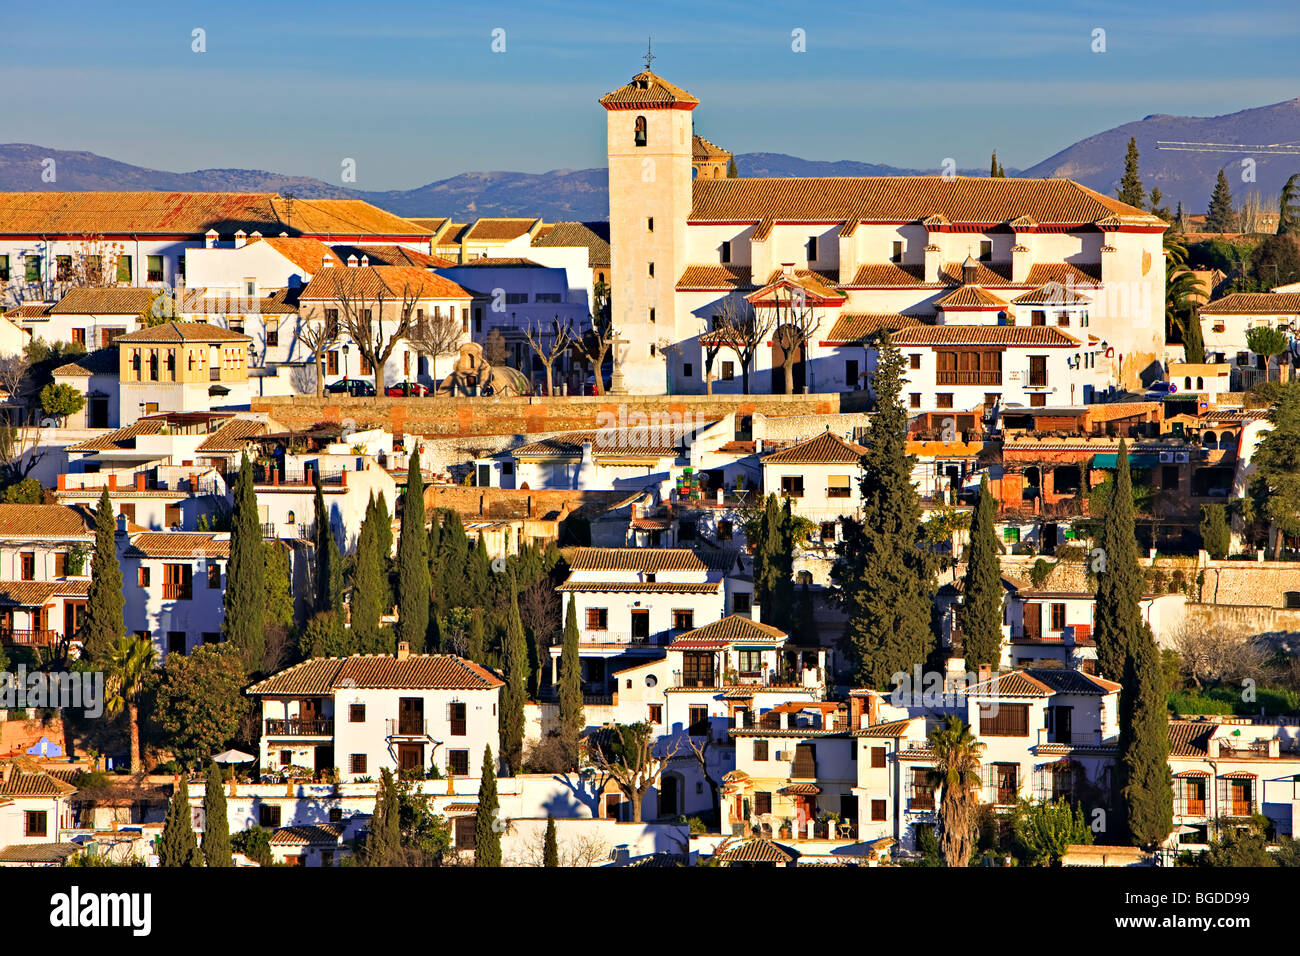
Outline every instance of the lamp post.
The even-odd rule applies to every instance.
[[[342,348],[342,352],[344,361],[344,379],[346,380],[348,376],[348,362],[347,362],[349,350],[349,345],[345,343]]]

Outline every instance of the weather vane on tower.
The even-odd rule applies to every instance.
[[[645,64],[646,70],[650,70],[651,62],[655,58],[651,50],[651,38],[648,37],[647,46],[647,52],[645,55]]]

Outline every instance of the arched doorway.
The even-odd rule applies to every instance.
[[[794,352],[794,360],[792,372],[793,383],[792,394],[803,394],[806,387],[806,347],[803,334],[795,327],[787,324],[779,327],[772,335],[772,382],[771,393],[776,394],[786,394],[786,372],[784,367],[788,350]]]
[[[658,817],[676,817],[683,813],[684,780],[679,773],[664,773],[661,777],[659,792]]]

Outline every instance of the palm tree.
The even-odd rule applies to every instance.
[[[929,772],[929,780],[932,786],[943,789],[939,811],[940,833],[940,849],[948,867],[963,867],[968,865],[974,842],[974,827],[973,812],[978,800],[981,757],[986,745],[977,740],[961,717],[949,716],[943,725],[929,734],[930,748],[934,756],[934,766]]]
[[[1198,303],[1208,299],[1204,284],[1191,272],[1184,267],[1178,272],[1172,257],[1167,261],[1167,277],[1166,318],[1170,327],[1177,327],[1182,335],[1186,361],[1195,363],[1203,361],[1204,356],[1203,341],[1198,328],[1193,327],[1194,323],[1199,323]]]
[[[146,682],[153,671],[157,660],[157,653],[151,639],[122,636],[113,647],[108,662],[109,695],[106,704],[108,714],[114,717],[126,709],[129,717],[130,731],[130,761],[132,774],[142,773],[140,746],[139,715],[139,701]]]

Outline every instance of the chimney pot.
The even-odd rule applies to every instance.
[[[117,476],[114,474],[110,474],[108,480],[108,487],[110,491],[115,491],[117,488]]]
[[[403,641],[398,643],[396,656],[398,660],[404,660],[410,657],[410,646],[408,642]]]
[[[246,245],[247,235],[242,229],[236,231],[234,234],[234,248],[238,249],[242,248]]]
[[[143,491],[146,487],[146,475],[142,472],[140,472],[135,474],[135,489],[138,491]]]

